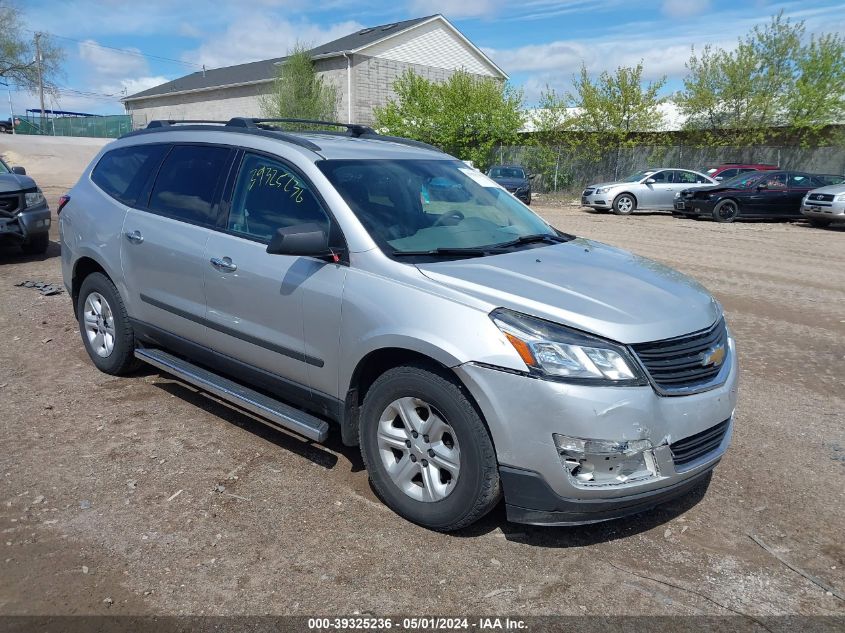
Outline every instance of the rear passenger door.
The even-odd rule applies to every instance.
[[[276,157],[245,151],[226,198],[230,200],[227,220],[221,231],[212,233],[207,242],[204,265],[209,339],[215,352],[267,373],[271,379],[280,379],[289,390],[285,395],[319,399],[321,395],[337,396],[340,307],[347,266],[306,257],[267,254],[266,249],[272,235],[280,228],[312,223],[319,225],[331,235],[330,243],[342,247],[342,239],[324,204],[308,181],[291,165]]]
[[[203,279],[207,266],[205,251],[207,239],[226,222],[219,205],[219,196],[235,152],[231,148],[204,144],[176,144],[170,146],[156,177],[137,206],[128,210],[124,221],[121,254],[124,277],[134,309],[132,316],[153,334],[170,335],[201,345],[208,345],[205,321],[206,306]]]

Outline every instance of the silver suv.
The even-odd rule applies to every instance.
[[[85,348],[98,369],[111,374],[126,374],[141,360],[260,416],[265,422],[320,442],[334,426],[347,446],[359,446],[375,492],[399,515],[435,530],[455,530],[480,519],[504,497],[510,521],[562,525],[596,522],[640,512],[701,485],[728,447],[732,430],[738,375],[735,349],[719,304],[698,283],[653,261],[555,229],[483,174],[429,146],[348,124],[336,133],[283,131],[277,121],[239,118],[224,124],[156,122],[105,147],[81,176],[60,215],[63,275],[75,306]]]

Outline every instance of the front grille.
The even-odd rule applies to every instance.
[[[729,427],[730,418],[717,425],[697,434],[670,444],[670,449],[676,466],[683,466],[693,462],[701,457],[713,452],[719,447]]]
[[[0,214],[10,217],[17,211],[20,203],[20,196],[16,194],[14,195],[8,195],[0,196]]]
[[[808,196],[808,200],[819,201],[832,202],[834,199],[834,195],[830,194],[823,194],[819,193],[817,194],[813,194]]]
[[[592,195],[594,190],[592,188],[588,188],[583,191],[582,196],[584,196],[584,197]]]
[[[727,332],[724,320],[720,320],[708,329],[683,336],[659,341],[632,345],[633,349],[657,386],[666,393],[675,393],[687,392],[706,385],[718,375],[723,365],[728,362],[727,351]],[[705,364],[708,355],[715,351],[721,345],[725,352],[720,362]]]

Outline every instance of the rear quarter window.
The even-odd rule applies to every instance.
[[[103,155],[92,172],[91,179],[99,188],[112,197],[127,205],[132,206],[136,205],[138,198],[150,176],[160,162],[168,146],[160,144],[127,147],[112,150]]]

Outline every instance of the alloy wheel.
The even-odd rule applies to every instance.
[[[112,354],[115,344],[115,332],[114,317],[110,306],[104,297],[99,292],[91,292],[86,298],[84,305],[84,323],[85,335],[92,350],[99,356],[105,358]]]

